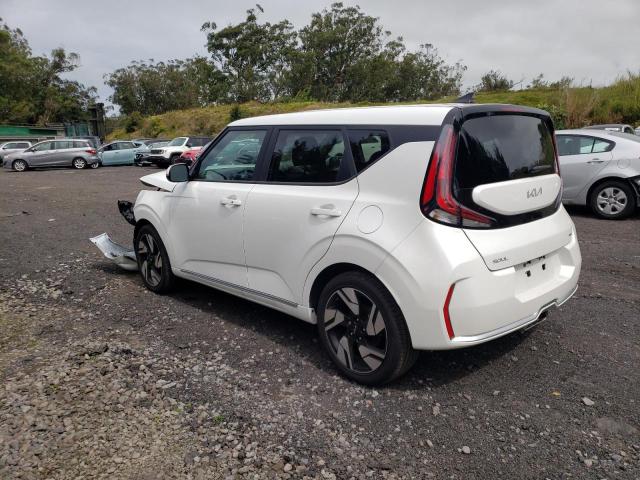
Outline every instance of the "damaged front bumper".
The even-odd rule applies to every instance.
[[[107,233],[102,234],[88,239],[102,252],[104,256],[123,269],[130,271],[134,271],[138,270],[138,265],[134,249],[119,244],[110,239]],[[133,203],[128,201],[118,200],[118,209],[127,222],[135,226],[136,222],[133,210]]]
[[[134,250],[123,246],[111,240],[107,233],[102,234],[89,239],[104,255],[104,256],[123,269],[130,271],[134,271],[138,270],[138,265]]]

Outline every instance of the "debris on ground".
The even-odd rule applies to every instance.
[[[134,271],[138,270],[137,260],[136,259],[134,250],[123,246],[111,240],[107,233],[102,234],[89,239],[104,255],[104,256],[112,261],[117,265],[122,268],[129,271]]]

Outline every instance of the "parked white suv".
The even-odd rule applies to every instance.
[[[176,162],[183,153],[195,147],[202,147],[211,141],[212,137],[192,136],[185,136],[183,137],[177,137],[171,140],[167,145],[160,147],[155,147],[150,150],[150,155],[146,157],[146,160],[161,167],[165,167]]]
[[[535,324],[552,308],[565,302],[577,288],[581,258],[574,225],[561,204],[561,187],[551,121],[546,111],[501,105],[427,105],[328,110],[242,119],[229,125],[201,155],[192,171],[176,163],[166,171],[142,177],[142,183],[159,188],[140,192],[134,205],[134,248],[144,284],[158,294],[169,291],[176,276],[189,279],[274,308],[318,326],[319,336],[331,359],[346,376],[368,385],[392,381],[411,367],[419,350],[451,349],[479,344]]]

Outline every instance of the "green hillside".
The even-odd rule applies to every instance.
[[[557,128],[574,128],[596,123],[629,123],[635,126],[640,124],[640,75],[630,74],[611,85],[599,88],[587,87],[572,87],[559,89],[547,88],[485,93],[476,94],[476,103],[504,103],[517,104],[541,108],[551,112]],[[168,138],[188,134],[214,135],[234,118],[328,108],[371,105],[365,104],[307,102],[293,101],[289,102],[259,103],[254,102],[237,105],[223,105],[168,112],[164,114],[144,118],[140,117],[126,117],[116,120],[116,127],[109,135],[108,139],[146,137],[161,137]],[[442,99],[435,103],[452,101],[456,98],[451,97]]]

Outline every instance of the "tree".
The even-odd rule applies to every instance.
[[[511,89],[514,83],[499,71],[491,70],[481,77],[481,82],[475,88],[476,91],[488,92],[501,91],[505,91]]]
[[[202,30],[207,34],[207,48],[217,69],[226,77],[228,84],[229,102],[245,102],[249,100],[267,101],[280,97],[286,90],[286,83],[290,70],[290,59],[296,47],[296,34],[291,23],[287,19],[274,24],[268,23],[259,23],[257,10],[262,14],[263,8],[256,4],[256,9],[248,9],[245,21],[235,25],[230,25],[220,30],[214,22],[207,22],[202,25]]]
[[[217,101],[226,95],[226,81],[223,75],[206,59],[201,56],[185,60],[173,60],[155,63],[151,58],[148,63],[143,61],[132,61],[130,65],[105,75],[105,83],[113,89],[113,93],[108,99],[119,106],[122,113],[126,115],[138,112],[144,115],[160,114],[170,110],[182,109],[208,105]]]
[[[87,106],[96,99],[96,91],[94,87],[87,88],[75,81],[63,79],[60,75],[75,70],[79,62],[79,56],[75,53],[68,53],[62,48],[52,50],[50,57],[33,55],[28,43],[20,29],[10,29],[0,18],[0,73],[0,122],[15,123],[43,123],[82,119],[86,118]]]

